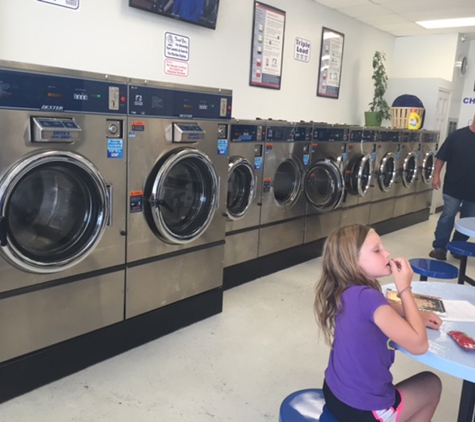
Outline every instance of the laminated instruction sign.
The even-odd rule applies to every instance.
[[[259,2],[255,2],[251,58],[250,85],[275,89],[280,89],[281,85],[284,38],[286,12]]]
[[[164,41],[165,39],[164,53],[165,57],[164,66],[164,73],[175,76],[187,77],[189,69],[190,45],[190,41],[189,37],[169,32],[165,32]]]
[[[81,0],[38,0],[38,1],[46,3],[48,3],[72,9],[78,9],[79,7],[79,1]]]

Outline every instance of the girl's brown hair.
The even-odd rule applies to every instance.
[[[321,278],[316,287],[314,307],[317,322],[323,333],[326,342],[331,346],[333,338],[336,317],[341,310],[341,294],[351,285],[369,286],[376,289],[381,290],[379,283],[368,279],[358,265],[358,259],[361,248],[368,234],[372,229],[366,225],[356,224],[340,228],[333,232],[326,240],[323,251],[323,269]]]

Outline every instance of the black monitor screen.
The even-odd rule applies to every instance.
[[[176,19],[206,27],[206,28],[215,29],[219,4],[219,0],[129,0],[129,6]]]

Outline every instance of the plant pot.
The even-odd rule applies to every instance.
[[[382,120],[381,122],[380,116],[378,112],[365,112],[365,126],[370,126],[377,127],[381,126]]]

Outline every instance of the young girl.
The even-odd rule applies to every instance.
[[[389,259],[390,254],[383,246],[377,233],[369,227],[357,224],[340,228],[328,237],[323,250],[323,273],[316,289],[315,310],[318,323],[328,344],[332,346],[323,388],[325,399],[329,409],[340,422],[430,422],[440,399],[441,389],[440,379],[434,373],[422,372],[393,386],[390,368],[394,360],[394,342],[413,354],[423,354],[428,350],[427,327],[438,329],[442,322],[438,316],[431,312],[419,312],[411,291],[413,272],[407,258]],[[389,303],[382,293],[377,278],[392,274],[402,304]]]

